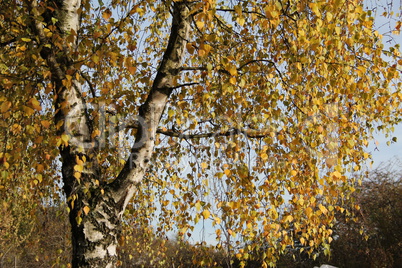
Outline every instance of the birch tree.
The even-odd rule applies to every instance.
[[[0,14],[0,74],[2,133],[2,189],[25,193],[39,200],[56,192],[61,185],[68,205],[72,233],[72,267],[115,267],[118,263],[118,247],[123,219],[150,224],[153,217],[159,219],[157,233],[175,229],[181,236],[190,236],[195,224],[203,221],[213,226],[219,246],[245,262],[258,243],[240,243],[261,239],[268,246],[263,257],[264,266],[274,265],[277,256],[293,243],[294,237],[286,232],[291,224],[297,233],[301,233],[299,240],[310,248],[329,247],[335,211],[344,211],[337,201],[354,191],[350,172],[360,170],[370,156],[366,149],[376,128],[389,132],[400,117],[400,54],[398,44],[385,49],[380,34],[375,30],[373,12],[364,8],[361,0],[311,1],[216,1],[212,0],[148,1],[15,0],[2,2]],[[389,24],[394,33],[400,32],[401,22],[396,20]]]

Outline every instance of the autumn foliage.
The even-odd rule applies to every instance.
[[[122,264],[118,259],[119,246],[129,240],[130,232],[121,226],[150,229],[162,238],[174,232],[181,239],[191,239],[201,232],[201,241],[208,232],[216,241],[216,250],[242,265],[252,262],[252,252],[261,251],[261,267],[273,266],[290,245],[300,242],[308,256],[315,259],[321,247],[329,255],[337,214],[348,210],[342,201],[349,200],[360,178],[350,175],[362,170],[370,157],[366,147],[372,142],[374,130],[389,132],[401,119],[400,45],[392,42],[392,35],[400,32],[401,22],[387,10],[382,14],[390,29],[390,33],[379,33],[375,24],[376,9],[365,6],[361,0],[301,1],[216,1],[212,0],[146,1],[13,0],[0,2],[0,77],[1,175],[0,179],[1,209],[7,217],[1,224],[9,231],[1,235],[8,241],[24,241],[33,231],[32,222],[43,219],[37,209],[45,203],[66,202],[72,229],[73,256],[72,267],[99,267]],[[137,250],[157,243],[144,238]],[[194,254],[194,263],[202,262],[201,254]],[[165,254],[162,250],[152,255],[156,260]]]

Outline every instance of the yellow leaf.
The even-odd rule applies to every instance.
[[[168,112],[168,117],[171,118],[175,113],[173,110],[169,109]]]
[[[313,211],[311,207],[307,207],[305,210],[305,212],[308,218],[309,217],[310,218],[312,214]]]
[[[110,18],[112,14],[112,12],[108,9],[107,9],[103,12],[102,16],[104,19],[108,21]]]
[[[243,17],[241,17],[237,19],[237,23],[238,22],[240,26],[243,26],[245,22],[245,18]]]
[[[285,222],[292,222],[293,220],[293,216],[292,215],[288,215],[287,217],[286,215]]]
[[[243,12],[242,7],[241,5],[237,5],[235,6],[234,7],[234,11],[235,11],[237,15],[241,16],[242,14],[242,10]]]
[[[236,76],[238,73],[237,74],[237,69],[234,65],[230,65],[230,66],[227,70],[232,76]]]
[[[271,9],[273,8],[269,5],[265,5],[267,6],[263,9],[265,9],[265,13],[266,17],[272,20],[277,19],[279,16],[279,14],[277,10]]]
[[[319,208],[320,210],[323,214],[327,214],[328,212],[328,211],[325,206],[324,206],[321,204],[319,204]]]
[[[231,77],[230,79],[229,77],[229,82],[234,85],[236,84],[236,77]]]
[[[222,178],[224,174],[221,172],[219,172],[215,174],[216,177],[221,178]]]
[[[309,5],[311,9],[316,16],[320,16],[321,15],[319,10],[318,7],[317,3],[310,3]]]
[[[342,176],[340,172],[339,171],[335,171],[331,174],[334,176],[338,178],[340,178]]]
[[[130,73],[130,74],[134,75],[136,72],[137,68],[134,66],[130,66],[129,65],[128,70]]]
[[[333,18],[333,14],[329,12],[326,13],[326,18],[329,23]]]
[[[81,177],[81,173],[79,172],[74,172],[74,175],[73,175],[78,181]]]
[[[328,158],[325,160],[328,167],[331,167],[335,165],[337,161],[337,159],[335,158]]]
[[[41,111],[42,109],[41,105],[40,105],[39,101],[34,98],[31,98],[30,101],[32,108],[33,108],[38,111]]]
[[[84,206],[83,210],[86,216],[87,214],[88,216],[88,214],[90,210],[91,209],[87,206]]]
[[[74,165],[74,170],[78,172],[82,172],[83,170],[83,166],[81,165]]]
[[[229,228],[228,232],[232,237],[236,237],[236,232],[230,229]]]
[[[23,106],[22,108],[26,115],[29,116],[33,114],[34,112],[35,111],[31,108],[27,106]]]
[[[69,140],[69,135],[65,134],[62,134],[61,137],[62,141],[66,142],[66,144]]]
[[[0,109],[1,113],[5,113],[11,106],[11,102],[7,101],[4,101],[2,104]]]
[[[39,172],[43,172],[45,168],[42,164],[38,164],[36,167],[36,171]]]
[[[12,124],[11,131],[13,134],[20,133],[22,129],[21,125],[15,124],[13,126]]]
[[[187,43],[186,45],[187,51],[191,54],[193,54],[195,49],[192,43]]]
[[[216,229],[215,232],[218,237],[221,235],[221,229]]]
[[[197,27],[201,30],[204,26],[205,25],[204,21],[201,21],[200,20],[196,21],[196,23]]]
[[[208,167],[208,164],[206,162],[202,162],[201,164],[201,168],[204,169]]]
[[[99,137],[101,135],[101,131],[99,129],[95,129],[91,135],[92,138]]]
[[[50,127],[50,122],[47,120],[42,120],[41,123],[43,127],[48,128]]]
[[[197,211],[200,211],[201,207],[201,202],[197,201],[195,204],[195,207]]]
[[[202,213],[203,218],[205,219],[209,218],[210,214],[211,213],[207,210],[204,210]]]
[[[85,156],[82,156],[82,161],[78,155],[77,155],[75,159],[76,163],[79,165],[83,165],[83,163],[84,163],[86,159]]]
[[[77,224],[80,225],[82,221],[82,218],[79,216],[77,216],[76,219]]]
[[[206,55],[206,51],[204,49],[200,48],[198,51],[198,55],[201,57],[205,56]]]
[[[99,56],[95,55],[94,54],[91,58],[94,63],[97,64],[101,61],[100,60]]]
[[[207,54],[212,50],[212,46],[211,46],[207,44],[203,44],[199,47],[205,51],[205,54]]]

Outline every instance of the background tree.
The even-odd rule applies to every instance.
[[[356,191],[353,195],[353,199],[347,202],[345,207],[349,215],[339,212],[335,214],[336,219],[332,228],[334,233],[331,245],[331,253],[328,257],[324,255],[324,247],[319,250],[320,256],[314,260],[302,251],[300,243],[295,244],[294,248],[290,247],[286,255],[282,256],[278,263],[278,267],[308,267],[319,266],[323,264],[330,264],[336,267],[400,267],[401,259],[402,256],[400,250],[402,234],[399,227],[402,221],[401,210],[401,162],[397,157],[386,163],[381,163],[377,168],[369,172],[364,172],[362,176],[362,184],[356,184]]]
[[[16,213],[20,213],[20,217],[25,217],[31,220],[27,223],[22,220],[15,225],[14,228],[19,228],[19,236],[6,240],[9,236],[2,234],[2,238],[0,268],[15,267],[67,267],[71,259],[71,242],[67,211],[63,201],[63,205],[58,205],[54,204],[51,206],[43,204],[42,206],[36,206],[31,210],[28,218],[21,209]],[[6,222],[10,219],[14,219],[7,213],[2,213],[1,218],[2,222]],[[25,229],[21,228],[22,223],[26,223]],[[16,200],[12,203],[22,204]],[[7,231],[10,229],[2,228],[2,231]]]
[[[400,251],[402,235],[399,227],[402,223],[401,205],[402,185],[401,161],[396,158],[387,163],[382,163],[365,179],[355,195],[359,211],[354,210],[358,221],[347,220],[343,217],[339,217],[335,230],[338,238],[334,241],[332,251],[332,258],[337,267],[360,267],[363,265],[367,267],[400,267],[402,256]],[[350,254],[353,250],[354,254]]]
[[[118,264],[118,244],[124,215],[142,226],[156,225],[156,233],[163,235],[168,230],[175,230],[182,236],[191,236],[194,225],[200,222],[214,226],[219,248],[224,248],[228,257],[235,254],[241,262],[248,260],[255,245],[247,242],[259,236],[268,243],[262,265],[274,265],[278,255],[295,241],[286,231],[291,226],[303,237],[302,244],[310,246],[310,253],[331,240],[334,212],[342,210],[337,199],[347,199],[354,189],[347,172],[359,170],[369,156],[365,151],[375,127],[387,131],[398,121],[401,97],[399,76],[400,54],[396,45],[385,51],[380,35],[373,27],[373,12],[364,10],[362,1],[210,1],[125,1],[95,2],[75,0],[55,1],[14,1],[2,2],[0,44],[2,143],[2,188],[14,194],[21,190],[33,195],[32,204],[57,196],[63,186],[72,228],[72,267],[112,267]],[[401,25],[398,21],[391,29],[398,32]]]

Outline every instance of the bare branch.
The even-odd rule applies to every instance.
[[[227,130],[219,130],[211,132],[198,133],[190,134],[186,134],[182,131],[174,129],[158,128],[156,131],[156,133],[171,137],[185,139],[198,139],[214,137],[225,137],[237,135],[243,135],[249,138],[263,138],[272,135],[272,130],[264,129],[260,130],[250,129],[251,128],[243,129],[238,129],[234,128]],[[127,129],[137,129],[140,127],[138,122],[133,122],[132,124],[128,124],[124,127]]]
[[[248,62],[244,63],[244,64],[237,68],[237,70],[240,70],[246,66],[254,63],[261,62],[267,62],[275,66],[275,63],[274,62],[270,60],[260,59],[261,60],[255,59],[257,60],[252,60]]]
[[[251,14],[255,14],[262,18],[266,18],[266,16],[265,15],[261,13],[256,11],[242,10],[242,13]],[[221,9],[216,9],[216,11],[229,12],[237,12],[233,9],[229,9],[219,8]]]
[[[287,85],[287,82],[285,81],[283,76],[281,72],[276,65],[272,60],[261,59],[259,60],[252,60],[248,62],[244,63],[244,64],[237,68],[238,71],[245,67],[246,66],[250,64],[256,63],[259,62],[266,62],[272,64],[275,69],[277,73],[280,77],[282,82],[286,85]]]
[[[263,138],[268,136],[271,135],[272,130],[264,130],[242,129],[238,129],[232,128],[232,129],[225,131],[219,131],[203,133],[189,134],[184,134],[178,131],[171,130],[159,129],[158,128],[157,133],[165,135],[165,136],[174,137],[185,139],[197,139],[215,137],[225,137],[237,135],[243,135],[249,138]]]
[[[205,67],[199,66],[201,67],[183,67],[179,68],[179,71],[205,71],[208,69]]]
[[[84,73],[80,71],[80,74],[88,84],[92,95],[93,95],[93,98],[96,98],[96,92],[93,86],[88,77]]]

